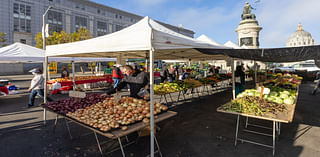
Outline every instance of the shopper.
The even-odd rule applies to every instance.
[[[30,93],[31,91],[29,98],[28,106],[26,107],[30,107],[34,106],[34,102],[35,98],[36,95],[41,96],[39,97],[44,98],[44,88],[43,90],[44,84],[44,78],[42,74],[40,69],[38,68],[34,68],[36,69],[30,70],[34,76],[32,80],[31,79],[31,84],[28,90]],[[52,99],[48,97],[47,98],[48,101],[52,101]]]
[[[312,92],[312,95],[315,95],[319,87],[320,83],[320,72],[317,72],[316,75],[315,81],[316,83]]]
[[[183,65],[182,65],[180,66],[179,67],[177,71],[179,78],[179,80],[182,80],[183,72],[184,74]]]
[[[160,72],[161,82],[162,83],[166,81],[168,79],[169,75],[168,70],[166,65],[163,65],[163,66]]]
[[[123,71],[125,75],[121,82],[120,82],[116,88],[113,88],[107,91],[107,94],[112,94],[116,92],[117,91],[119,91],[128,85],[129,85],[130,89],[130,97],[138,98],[141,99],[143,98],[148,99],[149,97],[149,77],[148,73],[134,70],[130,65],[126,65],[123,67]]]
[[[173,66],[175,65],[170,65],[170,68],[168,70],[168,76],[169,82],[171,82],[175,80],[176,80],[177,75],[177,71],[175,67]]]
[[[242,63],[240,66],[239,64],[236,68],[235,75],[235,92],[236,96],[242,92],[244,91],[245,79],[245,74],[244,69]]]
[[[68,72],[66,67],[64,66],[62,66],[61,77],[62,78],[69,77],[69,72]]]
[[[215,74],[215,66],[213,66],[215,65],[211,66],[210,70],[209,68],[209,73],[214,74]]]
[[[218,67],[214,69],[214,73],[217,74],[219,74],[220,70],[220,69],[219,65]]]
[[[108,64],[104,70],[104,74],[107,75],[111,75],[113,70]]]
[[[114,84],[113,88],[114,87],[115,89],[120,82],[123,77],[123,75],[120,69],[121,65],[122,64],[116,64],[115,63],[114,68],[112,71],[112,77]]]

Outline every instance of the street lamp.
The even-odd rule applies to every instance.
[[[45,56],[45,61],[43,65],[44,77],[44,103],[47,103],[47,85],[48,73],[47,69],[48,63],[48,58],[49,57]],[[43,46],[43,50],[46,50],[46,45],[45,28],[45,17],[48,12],[48,11],[53,7],[49,6],[43,15],[43,23],[42,32]],[[44,107],[44,114],[43,112],[44,120],[44,126],[46,123],[46,110]]]

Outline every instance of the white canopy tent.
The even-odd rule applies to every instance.
[[[202,41],[206,43],[212,44],[212,45],[224,47],[222,46],[225,46],[215,41],[207,36],[203,34],[197,38],[197,40]]]
[[[137,23],[120,31],[111,34],[87,40],[71,43],[62,44],[50,46],[47,47],[46,55],[50,57],[54,56],[71,57],[110,57],[133,58],[147,58],[149,54],[150,68],[150,116],[150,134],[151,156],[154,157],[154,120],[153,108],[154,101],[153,92],[153,84],[154,80],[153,69],[154,59],[158,59],[162,60],[169,59],[175,59],[179,60],[190,59],[205,59],[224,58],[224,55],[206,55],[194,48],[206,48],[215,49],[213,48],[225,49],[225,47],[212,45],[177,33],[161,25],[148,17],[146,17]]]
[[[4,63],[7,62],[44,62],[45,60],[45,51],[41,49],[24,44],[16,42],[16,43],[0,48],[0,62]],[[76,57],[78,58],[72,57],[50,57],[48,62],[65,62],[69,61],[82,62],[90,62],[94,61],[98,62],[115,61],[117,60],[114,58],[90,58],[80,57],[82,58]]]

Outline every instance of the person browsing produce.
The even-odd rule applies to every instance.
[[[120,91],[120,90],[128,85],[130,86],[130,97],[139,98],[139,99],[146,98],[149,96],[148,91],[147,91],[149,88],[149,78],[147,72],[135,71],[131,66],[127,65],[123,67],[123,72],[125,75],[125,76],[115,89],[113,88],[107,91],[107,94],[112,94],[116,92],[116,91]]]

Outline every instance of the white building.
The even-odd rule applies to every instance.
[[[303,46],[314,45],[314,40],[309,32],[305,31],[302,26],[301,23],[299,23],[296,31],[292,34],[291,35],[287,41],[286,46],[287,47],[294,47]]]

